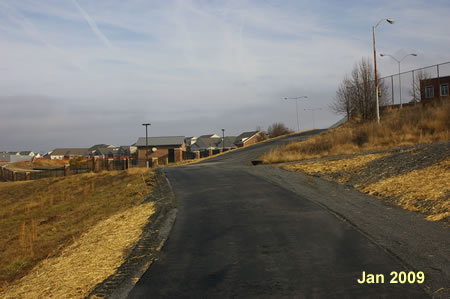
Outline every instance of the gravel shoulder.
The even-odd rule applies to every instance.
[[[342,185],[319,178],[296,172],[291,172],[269,166],[248,167],[246,171],[294,192],[323,207],[343,220],[348,222],[379,246],[396,257],[407,270],[424,272],[426,276],[425,290],[435,298],[450,298],[450,233],[449,226],[443,222],[431,222],[424,220],[422,215],[406,211],[385,201],[379,200],[362,193],[347,185]]]

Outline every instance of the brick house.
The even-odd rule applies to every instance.
[[[450,76],[445,76],[447,77],[433,78],[425,79],[420,81],[421,101],[424,102],[436,100],[449,100],[449,94]]]
[[[251,131],[249,132],[245,132],[236,137],[236,139],[234,143],[239,147],[244,147],[255,143],[258,142],[258,138],[260,134],[260,132],[258,131]]]
[[[148,158],[150,161],[154,158],[158,158],[159,163],[164,163],[166,159],[171,162],[179,161],[183,151],[187,151],[186,150],[185,136],[165,136],[161,137],[148,137],[147,141],[148,145]],[[139,137],[135,145],[137,148],[137,155],[139,163],[145,163],[147,151],[146,142],[146,137]]]
[[[90,157],[91,153],[89,149],[87,148],[57,148],[52,151],[49,155],[50,159],[71,159],[81,157],[86,158]]]

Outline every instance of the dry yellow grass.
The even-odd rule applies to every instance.
[[[291,171],[297,171],[304,172],[309,174],[320,173],[324,174],[328,173],[343,172],[348,172],[358,170],[363,168],[367,163],[388,155],[386,154],[368,154],[345,159],[332,160],[326,161],[310,162],[287,165],[281,165],[280,168]]]
[[[62,249],[72,243],[83,233],[102,220],[140,204],[151,191],[153,176],[149,169],[131,169],[127,171],[115,171],[77,175],[66,177],[14,183],[0,183],[0,236],[0,291],[5,289],[8,284],[28,273],[32,267],[47,257],[59,255]]]
[[[420,212],[426,215],[426,219],[432,221],[437,221],[445,218],[450,217],[450,201],[449,197],[450,193],[450,159],[421,170],[415,170],[402,175],[391,177],[366,186],[362,185],[355,185],[354,187],[361,191],[380,198],[391,197],[396,198],[395,203],[403,208],[407,210]],[[344,174],[334,179],[339,183],[344,183],[357,176],[362,169],[371,161],[378,159],[388,154],[369,154],[355,157],[329,161],[319,161],[277,166],[280,168],[290,171],[297,171],[309,174],[328,174],[337,173]]]
[[[260,158],[266,163],[274,163],[294,161],[329,156],[364,152],[387,149],[401,146],[419,144],[450,140],[450,105],[449,100],[435,106],[426,106],[406,107],[400,110],[393,110],[384,112],[380,125],[375,121],[364,123],[360,123],[356,121],[349,122],[342,126],[301,142],[295,142],[275,149],[265,154]]]
[[[372,195],[381,196],[394,196],[398,198],[397,204],[407,210],[414,211],[418,211],[428,215],[426,219],[435,221],[450,217],[450,160],[445,161],[421,170],[415,170],[403,175],[397,176],[382,180],[367,186],[356,186],[362,191]]]
[[[6,292],[2,294],[2,298],[85,298],[96,284],[100,283],[115,271],[124,261],[124,250],[129,248],[139,240],[142,232],[142,227],[146,224],[149,217],[154,211],[153,203],[148,203],[128,209],[100,222],[84,234],[71,245],[64,249],[59,256],[45,260],[38,265],[27,275],[8,288]]]

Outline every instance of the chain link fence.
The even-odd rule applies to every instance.
[[[382,82],[386,90],[387,99],[383,99],[384,105],[394,105],[414,104],[426,100],[448,98],[448,86],[450,79],[450,62],[446,62],[439,64],[403,72],[380,78],[379,81]]]

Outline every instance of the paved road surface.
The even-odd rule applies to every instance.
[[[423,290],[415,285],[393,285],[389,284],[391,271],[401,271],[402,267],[395,259],[351,226],[316,204],[296,194],[246,171],[251,160],[277,144],[302,138],[315,132],[310,132],[258,145],[217,157],[199,164],[167,169],[166,173],[179,203],[179,211],[175,225],[162,251],[162,258],[153,264],[129,294],[129,298],[220,298],[224,297],[255,298],[427,298]],[[363,272],[385,275],[384,284],[359,284],[355,281],[360,278]]]

